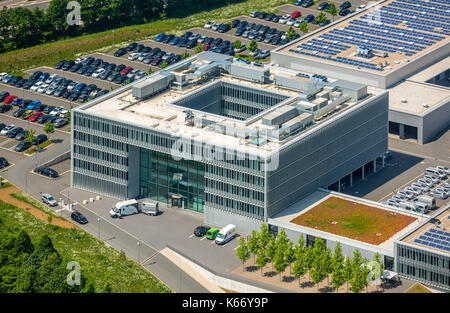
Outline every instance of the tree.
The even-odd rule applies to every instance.
[[[343,277],[346,282],[347,280],[347,290],[348,288],[349,282],[352,276],[352,261],[350,257],[347,257],[344,264],[343,273]]]
[[[321,12],[316,18],[316,21],[319,23],[321,23],[325,21],[326,20],[326,16],[325,13]]]
[[[233,42],[233,47],[236,49],[238,49],[242,47],[242,44],[240,40],[237,40]]]
[[[315,260],[315,256],[313,248],[311,246],[307,246],[304,251],[304,263],[305,267],[309,273],[309,277],[311,277],[311,273],[310,271],[312,268]]]
[[[254,52],[257,48],[258,50],[258,42],[257,44],[256,40],[253,39],[250,43],[248,47],[249,51]]]
[[[186,59],[190,57],[190,54],[186,51],[185,51],[181,54],[181,58],[184,59]]]
[[[53,123],[49,122],[47,122],[44,126],[44,130],[47,134],[49,137],[49,133],[50,134],[55,132],[54,125]]]
[[[34,139],[35,139],[35,135],[36,131],[32,129],[29,129],[25,136],[25,140],[31,144]]]
[[[341,243],[337,242],[335,247],[333,256],[332,261],[332,284],[336,289],[337,293],[340,286],[341,287],[344,282],[344,274],[343,270],[344,264],[344,257],[342,253]]]
[[[152,74],[154,72],[152,68],[150,66],[147,72],[148,75]],[[112,92],[112,88],[111,86],[111,90]]]
[[[29,236],[28,235],[24,230],[21,230],[21,231],[14,242],[14,253],[16,256],[23,253],[30,254],[34,251],[34,247]]]
[[[312,264],[310,271],[311,277],[314,283],[318,285],[325,278],[326,274],[326,246],[322,239],[316,236],[315,241],[314,248],[312,249],[313,253],[313,259]]]
[[[253,254],[254,258],[254,262],[259,249],[259,235],[257,231],[255,230],[253,230],[251,234],[249,236],[247,241],[247,245],[249,249],[249,251]]]
[[[71,119],[71,112],[73,108],[73,105],[71,105],[69,110],[66,112],[65,116],[69,123],[70,123]]]
[[[291,25],[290,27],[286,33],[286,38],[292,40],[290,39],[294,39],[295,38],[297,34],[293,27]]]
[[[257,254],[256,261],[256,262],[258,269],[261,269],[261,277],[262,275],[262,271],[263,267],[267,264],[268,260],[268,258],[265,250],[263,249],[259,249]]]
[[[336,7],[332,2],[330,6],[328,9],[328,13],[329,13],[333,16],[332,20],[333,18],[333,23],[334,21],[334,16],[338,15],[337,14],[337,9]]]
[[[329,275],[332,274],[333,270],[333,259],[331,255],[331,250],[327,247],[323,254],[322,259],[325,273],[327,277],[327,281],[329,285]]]
[[[361,291],[367,283],[367,278],[368,270],[366,266],[365,265],[361,265],[361,266],[357,268],[353,268],[352,277],[350,280],[351,290],[352,292],[357,293]]]
[[[244,270],[244,265],[246,261],[250,258],[250,251],[247,245],[244,237],[241,237],[239,242],[240,244],[238,248],[237,247],[237,252],[236,252],[239,259],[242,260],[243,264],[243,272]]]
[[[303,21],[299,26],[299,28],[303,33],[307,33],[309,29],[308,30],[308,25],[306,21]]]
[[[282,247],[278,247],[276,250],[275,257],[274,255],[272,263],[276,270],[280,275],[280,283],[281,281],[281,277],[283,272],[285,271],[287,264],[284,257]]]
[[[382,263],[381,258],[378,252],[374,255],[372,262],[369,263],[371,267],[370,274],[369,272],[371,281],[375,281],[376,285],[380,285],[380,279],[383,275],[384,274],[385,266],[383,262]]]
[[[293,270],[293,275],[299,279],[299,288],[300,286],[300,280],[306,273],[306,269],[304,261],[304,254],[299,252],[301,250],[296,250],[296,259],[294,263]]]
[[[163,61],[163,62],[160,68],[163,69],[167,67],[168,66],[168,62],[167,61]]]
[[[292,266],[291,266],[295,259],[295,250],[293,244],[294,243],[290,240],[288,240],[286,245],[284,249],[284,253],[285,261],[289,266],[290,268],[290,272],[292,275]]]
[[[272,263],[272,269],[274,266],[273,262],[276,252],[277,254],[277,244],[274,236],[270,236],[267,244],[266,249],[265,248],[268,257]]]
[[[260,227],[259,238],[259,247],[262,249],[266,249],[269,241],[273,236],[270,232],[266,223],[262,223]]]
[[[198,43],[198,44],[195,49],[195,53],[197,54],[205,50],[204,44],[203,46],[201,43]]]

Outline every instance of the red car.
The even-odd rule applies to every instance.
[[[14,95],[9,95],[11,96],[7,96],[4,100],[4,103],[11,103],[15,98],[19,98],[18,97]]]
[[[299,11],[294,11],[291,15],[292,18],[297,18],[301,16],[301,12]]]
[[[134,69],[131,67],[127,67],[120,71],[121,74],[126,75],[132,71]]]
[[[29,119],[29,121],[33,122],[38,121],[36,120],[44,114],[41,112],[36,112],[36,113],[32,115]]]
[[[207,51],[211,49],[211,46],[209,44],[205,44],[204,46],[204,50]]]

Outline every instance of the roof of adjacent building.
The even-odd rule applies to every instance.
[[[278,50],[278,52],[294,55],[304,58],[309,58],[347,67],[356,68],[382,74],[387,73],[399,67],[412,60],[448,43],[450,35],[450,2],[440,0],[388,0],[377,4],[370,5],[365,9],[339,21],[330,26],[306,36]],[[376,55],[370,58],[357,56],[357,50],[362,47],[368,48],[376,52],[387,53],[387,57]],[[379,65],[384,62],[388,63],[383,66]]]
[[[447,206],[429,218],[421,225],[406,235],[401,241],[407,243],[415,245],[450,255],[450,205]]]

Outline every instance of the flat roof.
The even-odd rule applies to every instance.
[[[401,241],[444,253],[450,254],[450,205],[446,209],[442,210],[439,214],[428,220],[420,227],[413,231],[404,238]],[[436,226],[436,222],[440,223]]]
[[[287,54],[294,55],[304,58],[308,58],[352,68],[359,68],[371,72],[385,74],[420,56],[424,55],[432,50],[449,42],[450,32],[450,3],[439,0],[389,0],[371,6],[319,31],[306,36],[276,51]],[[371,58],[360,57],[356,55],[357,49],[363,47],[389,54],[386,56],[376,55]],[[379,64],[385,62],[389,64],[385,67],[381,68]]]
[[[447,70],[450,69],[450,56],[448,56],[448,57],[430,66],[416,74],[408,78],[407,80],[415,81],[420,82],[424,82],[424,83]]]
[[[317,190],[276,215],[271,219],[292,225],[297,225],[308,228],[355,240],[391,251],[393,251],[394,241],[421,224],[418,217],[406,211],[388,208],[378,203],[363,199],[350,196],[336,192]]]
[[[392,109],[413,114],[420,115],[431,109],[439,104],[450,101],[450,93],[447,88],[438,86],[420,83],[407,80],[402,82],[395,86],[388,89],[389,93],[389,108]],[[427,108],[424,104],[428,105]],[[406,102],[402,101],[406,99]]]
[[[301,99],[302,91],[291,90],[275,85],[272,78],[278,74],[292,75],[296,72],[289,69],[265,67],[270,73],[269,81],[263,84],[230,75],[224,71],[219,75],[210,77],[204,80],[196,80],[195,83],[188,84],[182,89],[171,86],[147,98],[139,99],[133,96],[132,86],[137,85],[143,86],[148,82],[155,81],[167,74],[183,68],[201,68],[209,65],[208,61],[213,62],[215,53],[209,53],[207,63],[200,54],[165,69],[163,75],[158,72],[117,92],[113,93],[99,101],[95,100],[77,108],[81,110],[106,118],[123,122],[168,133],[174,136],[178,135],[208,142],[220,142],[223,146],[232,148],[238,151],[246,151],[260,155],[266,155],[290,142],[305,132],[335,117],[340,116],[356,105],[361,103],[380,93],[380,90],[371,88],[368,91],[368,96],[361,100],[346,99],[344,103],[338,105],[337,110],[326,116],[313,121],[307,127],[284,138],[275,141],[269,136],[269,141],[259,145],[254,144],[250,139],[244,139],[235,134],[221,133],[214,131],[209,127],[200,127],[189,125],[186,121],[186,109],[192,110],[195,117],[199,117],[217,124],[233,127],[241,134],[244,129],[251,134],[255,134],[257,128],[271,130],[276,126],[263,125],[262,118],[283,106],[295,104],[305,99]],[[184,97],[192,97],[200,88],[205,88],[219,81],[250,87],[255,90],[255,95],[260,91],[268,91],[286,96],[286,99],[245,120],[239,120],[200,110],[196,110],[176,104],[178,100]],[[329,104],[336,99],[327,99]],[[298,116],[302,115],[300,111]]]

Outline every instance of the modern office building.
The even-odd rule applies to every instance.
[[[388,121],[388,95],[386,91],[351,82],[303,75],[291,70],[243,63],[221,54],[203,52],[74,109],[72,121],[72,186],[78,188],[120,199],[147,197],[169,205],[203,213],[205,223],[221,226],[231,223],[237,225],[240,232],[248,233],[279,212],[320,187],[326,187],[355,172],[370,168],[376,170],[378,161],[387,147]]]
[[[402,139],[415,139],[420,145],[430,141],[450,124],[449,68],[450,44],[449,2],[436,0],[384,0],[369,5],[366,9],[347,16],[325,27],[312,32],[284,46],[275,49],[271,54],[271,64],[309,73],[314,73],[389,90],[390,95],[389,110],[390,132]]]
[[[399,274],[409,279],[416,280],[438,289],[444,290],[448,292],[450,289],[450,205],[448,205],[431,216],[427,217],[426,221],[415,227],[395,241],[396,269]]]

